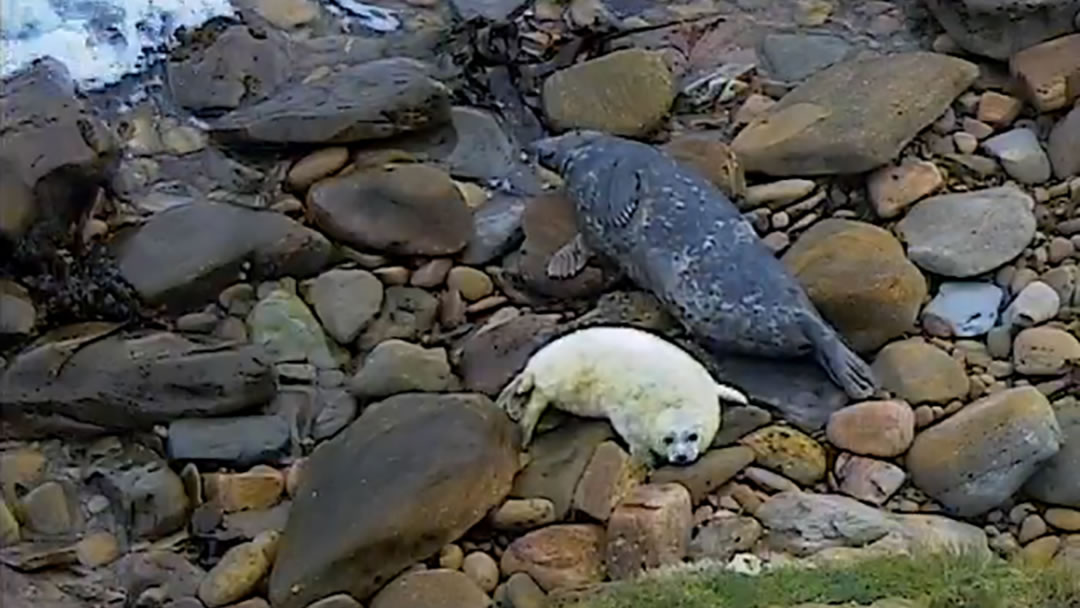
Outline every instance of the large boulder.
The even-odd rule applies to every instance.
[[[195,343],[179,335],[163,332],[115,333],[115,325],[90,324],[59,329],[32,348],[16,356],[0,377],[0,398],[7,420],[22,419],[30,428],[86,425],[111,430],[143,429],[179,418],[224,415],[267,403],[275,393],[273,372],[259,347],[224,348],[220,345]]]
[[[117,159],[117,138],[104,122],[93,114],[87,103],[77,95],[70,73],[63,64],[50,58],[45,58],[5,79],[0,90],[0,192],[0,234],[12,239],[20,238],[36,219],[48,217],[64,228],[94,202],[97,188]]]
[[[154,304],[163,303],[183,307],[204,303],[238,280],[245,262],[251,263],[246,275],[252,278],[273,278],[279,276],[306,276],[315,274],[330,261],[331,243],[320,234],[279,213],[253,210],[228,204],[204,201],[192,201],[155,214],[147,223],[120,237],[113,246],[123,278],[133,286],[144,300]]]
[[[974,81],[978,74],[977,66],[963,60],[935,53],[915,52],[875,58],[846,61],[832,66],[818,73],[784,97],[764,115],[754,120],[738,134],[731,144],[748,172],[760,172],[781,176],[861,173],[882,166],[895,158],[903,147],[941,115],[958,95]]]
[[[1036,388],[1028,386],[998,392],[970,404],[951,417],[917,435],[906,460],[913,483],[954,513],[963,516],[979,515],[1000,505],[1011,496],[1049,459],[1058,453],[1064,440],[1063,433],[1047,400]]]
[[[338,436],[318,447],[304,464],[304,474],[293,503],[269,583],[269,598],[277,608],[301,608],[321,598],[345,591],[362,602],[407,567],[436,553],[441,547],[459,538],[508,495],[518,464],[516,433],[510,420],[484,396],[475,394],[434,395],[416,393],[399,395],[368,407],[360,418]]]
[[[1060,451],[1044,464],[1028,481],[1024,489],[1030,495],[1046,503],[1062,505],[1076,508],[1080,508],[1080,460],[1080,406],[1075,399],[1063,399],[1053,405],[1056,418],[1063,432],[1064,441]]]
[[[1080,106],[1077,106],[1058,122],[1051,132],[1048,143],[1049,156],[1056,176],[1060,179],[1066,179],[1075,175],[1080,175]]]
[[[1039,0],[1034,2],[1021,0],[927,0],[931,12],[954,41],[967,51],[1000,60],[1008,59],[1013,54],[1038,43],[1073,31],[1075,16],[1080,9],[1080,3],[1076,0]]]
[[[905,256],[902,246],[889,232],[867,223],[842,219],[828,219],[814,225],[801,236],[783,257],[783,261],[804,287],[814,304],[851,344],[854,349],[864,352],[876,350],[886,342],[912,329],[923,300],[927,294],[926,280],[919,271]]]
[[[377,60],[341,69],[321,78],[307,80],[286,86],[269,98],[253,105],[240,108],[220,118],[212,125],[214,135],[222,141],[279,144],[344,143],[381,139],[449,123],[451,106],[448,87],[431,77],[431,68],[406,56]]]

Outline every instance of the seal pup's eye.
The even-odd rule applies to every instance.
[[[669,435],[670,436],[665,436],[663,439],[663,443],[666,445],[671,445],[674,441],[674,437]]]
[[[698,435],[695,433],[691,433],[687,438],[689,442],[696,442],[698,439]]]

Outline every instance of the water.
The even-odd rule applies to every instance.
[[[85,90],[92,90],[118,82],[126,75],[138,73],[159,57],[161,49],[171,47],[175,41],[173,34],[181,27],[194,28],[215,17],[236,15],[230,0],[0,0],[0,77],[7,76],[37,58],[51,56],[65,64],[78,85]],[[392,12],[355,0],[335,0],[337,4],[369,29],[382,32],[398,29],[400,22]]]

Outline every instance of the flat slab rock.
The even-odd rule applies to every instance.
[[[112,327],[100,323],[60,329],[42,344],[17,355],[0,377],[0,403],[4,404],[5,416],[37,417],[116,430],[138,429],[184,417],[223,415],[268,402],[275,392],[273,373],[258,347],[223,348],[220,344],[201,345],[175,334],[163,332],[112,334]]]
[[[1080,3],[1076,0],[1042,0],[1034,2],[1022,0],[927,0],[927,7],[954,41],[967,51],[1000,60],[1007,59],[1015,53],[1044,41],[1074,31],[1076,14],[1080,11]]]
[[[975,80],[979,71],[973,63],[940,54],[916,52],[838,63],[818,73],[784,97],[764,115],[754,120],[737,135],[732,145],[748,172],[761,172],[776,176],[862,173],[883,165],[896,157],[902,148],[943,113],[957,96]]]
[[[252,262],[248,276],[263,278],[313,275],[323,268],[330,259],[331,245],[328,239],[282,214],[207,201],[193,201],[156,213],[146,224],[121,237],[113,247],[122,276],[135,288],[143,299],[152,304],[167,303],[182,306],[204,302],[238,280],[244,261]]]
[[[325,77],[288,86],[265,101],[235,110],[213,123],[212,132],[219,140],[278,144],[325,143],[345,143],[381,139],[449,123],[451,108],[448,89],[430,76],[431,70],[423,62],[403,57],[377,60],[339,70]]]
[[[368,407],[358,419],[337,437],[318,446],[304,466],[305,473],[296,493],[269,582],[271,605],[282,608],[302,608],[319,599],[343,591],[363,602],[398,573],[463,535],[508,495],[518,464],[518,444],[512,422],[485,397],[477,394],[410,394],[396,396]]]

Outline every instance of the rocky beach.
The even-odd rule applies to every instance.
[[[791,564],[833,564],[947,548],[1038,567],[1080,568],[1080,2],[995,0],[371,0],[234,0],[181,27],[151,62],[102,84],[83,66],[53,57],[9,66],[0,88],[0,605],[9,608],[534,608],[560,606],[659,569],[710,565],[750,576]],[[872,368],[882,390],[870,400],[853,401],[811,360],[715,355],[649,292],[597,257],[571,279],[548,276],[547,260],[577,233],[574,207],[559,174],[528,154],[530,143],[579,128],[653,144],[724,191],[826,319]],[[726,405],[712,448],[689,466],[638,467],[609,423],[549,411],[528,447],[494,399],[539,348],[574,330],[601,325],[633,326],[662,335],[694,354],[719,380],[747,393],[750,405]]]

